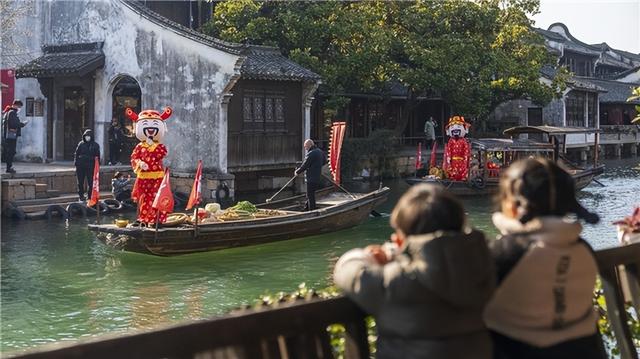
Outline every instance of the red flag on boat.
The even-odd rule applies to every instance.
[[[417,148],[415,166],[416,170],[418,170],[422,168],[422,161],[421,142],[419,142]]]
[[[189,210],[200,203],[202,198],[201,191],[202,164],[202,160],[199,160],[193,186],[187,203],[186,210]]]
[[[333,179],[336,184],[340,184],[340,158],[341,148],[344,137],[346,126],[346,122],[334,122],[332,125],[332,130],[330,139],[329,150],[329,159],[330,171],[332,175]]]
[[[164,176],[154,200],[152,204],[152,208],[159,210],[157,211],[165,212],[169,213],[173,211],[174,205],[174,200],[173,195],[171,191],[170,184],[170,178],[169,169],[167,168],[165,172]]]
[[[92,183],[91,194],[87,204],[90,208],[91,207],[97,204],[99,200],[99,173],[100,169],[99,162],[99,158],[95,156],[94,164],[94,168],[93,179]]]
[[[437,149],[437,142],[433,140],[433,144],[430,159],[430,168],[433,168],[437,166],[436,161],[437,153],[436,155]]]

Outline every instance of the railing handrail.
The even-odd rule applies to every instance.
[[[329,324],[345,324],[345,358],[369,358],[366,328],[364,322],[366,315],[349,299],[343,296],[335,298],[302,300],[277,304],[273,306],[232,313],[220,317],[124,335],[109,335],[72,344],[51,344],[17,356],[24,359],[87,358],[125,358],[192,357],[198,353],[234,346],[241,347],[246,357],[279,357],[279,354],[291,349],[293,354],[282,355],[297,357],[302,353],[309,358],[332,357],[331,347],[326,329]],[[628,289],[631,293],[633,303],[638,311],[640,304],[640,280],[638,274],[640,267],[640,242],[628,245],[595,251],[611,324],[623,359],[636,358],[637,354],[628,326],[621,280],[621,266],[625,266]]]

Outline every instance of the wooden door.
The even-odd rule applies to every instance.
[[[540,126],[543,124],[542,117],[542,108],[528,108],[528,126]],[[529,139],[538,141],[542,141],[542,133],[528,134]]]
[[[64,111],[63,115],[64,129],[64,160],[73,160],[76,147],[82,136],[83,131],[88,128],[87,103],[85,92],[82,87],[64,87]]]

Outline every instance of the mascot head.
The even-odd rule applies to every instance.
[[[161,142],[167,130],[165,120],[171,116],[173,110],[169,107],[166,107],[162,113],[154,110],[144,110],[137,115],[131,108],[126,108],[125,113],[135,124],[135,133],[137,138],[142,142],[146,142],[151,145],[155,142]]]
[[[468,132],[468,129],[471,125],[465,121],[464,117],[460,116],[454,116],[450,118],[446,127],[446,134],[451,137],[456,138],[464,138]]]

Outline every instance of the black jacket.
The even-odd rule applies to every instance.
[[[17,136],[21,136],[21,128],[25,126],[25,124],[20,122],[19,118],[17,114],[17,109],[12,108],[3,115],[3,132],[5,139],[7,133],[9,129],[12,130],[17,130]]]
[[[74,159],[74,165],[77,167],[92,167],[94,163],[94,158],[96,157],[100,158],[100,147],[94,140],[93,131],[89,129],[84,132],[82,141],[80,141],[76,149]],[[84,138],[87,135],[91,136],[89,141],[85,141]]]
[[[295,172],[299,174],[306,171],[305,176],[308,183],[320,183],[321,179],[321,171],[322,167],[325,163],[325,158],[323,153],[320,149],[313,145],[307,152],[304,160],[302,164]]]
[[[121,126],[116,127],[112,125],[111,125],[108,130],[108,139],[109,143],[120,143],[124,141],[124,134],[123,130]]]

